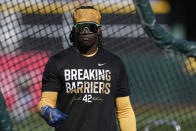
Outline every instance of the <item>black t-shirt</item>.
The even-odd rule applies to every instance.
[[[123,64],[119,57],[112,54],[104,49],[99,49],[96,55],[90,57],[86,57],[76,52],[76,50],[72,47],[71,47],[51,57],[45,67],[45,70],[43,74],[42,91],[58,91],[57,108],[62,112],[68,115],[68,119],[62,124],[58,127],[56,127],[56,131],[116,131],[116,113],[115,98],[120,97],[129,96],[130,92],[128,86],[128,80],[126,72]]]

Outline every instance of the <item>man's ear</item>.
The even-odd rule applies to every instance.
[[[102,30],[100,25],[98,28],[97,34],[99,43],[100,43],[100,48],[102,45],[101,46],[102,41],[102,36],[103,38],[102,34]]]
[[[98,29],[97,34],[100,34],[102,30],[101,26],[99,26]]]

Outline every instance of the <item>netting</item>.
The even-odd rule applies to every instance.
[[[42,73],[45,65],[49,57],[70,46],[69,35],[73,25],[72,18],[72,11],[82,5],[92,5],[102,13],[103,46],[112,52],[120,56],[123,60],[127,70],[129,78],[131,94],[131,101],[136,115],[137,123],[137,128],[139,131],[151,124],[150,129],[156,131],[175,130],[175,126],[172,122],[179,124],[182,130],[187,131],[191,131],[196,130],[196,79],[196,63],[195,58],[188,58],[179,53],[170,52],[160,49],[154,44],[153,40],[148,37],[144,31],[134,7],[134,3],[129,0],[81,0],[77,1],[65,0],[5,0],[0,2],[0,78],[1,76],[0,86],[6,105],[12,121],[14,130],[25,131],[51,131],[55,129],[48,126],[44,120],[38,115],[36,107],[39,101],[41,94],[41,87]],[[163,22],[158,20],[161,24],[165,24],[163,18],[157,15]],[[0,117],[2,119],[8,119],[5,115]],[[161,122],[158,124],[152,124],[152,122]],[[167,9],[166,12],[161,12],[167,14]],[[158,3],[153,4],[157,6]]]

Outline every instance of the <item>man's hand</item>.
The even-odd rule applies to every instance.
[[[45,119],[49,125],[55,127],[61,124],[61,122],[67,119],[68,115],[65,114],[59,111],[58,109],[50,107],[51,106],[43,106],[41,109],[40,114],[41,112],[41,114]]]

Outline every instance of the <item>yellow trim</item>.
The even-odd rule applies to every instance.
[[[50,3],[46,1],[42,2],[41,2],[34,4],[29,3],[31,2],[23,2],[16,4],[11,3],[13,2],[7,2],[0,5],[0,12],[8,11],[10,13],[14,13],[21,12],[25,14],[29,14],[33,13],[40,14],[46,14],[50,13],[55,14],[61,14],[67,12],[73,12],[77,7],[89,5],[93,6],[97,9],[103,14],[108,14],[112,13],[119,14],[131,13],[135,13],[135,8],[134,4],[130,4],[126,1],[115,3],[111,5],[112,4],[108,1],[102,2],[97,4],[91,3],[93,2],[88,2],[81,4],[77,1],[72,2],[68,3],[62,2],[56,2]],[[153,10],[155,13],[164,14],[169,13],[171,8],[168,2],[166,1],[158,1],[160,2],[155,1],[151,2],[151,3]]]
[[[50,120],[53,121],[52,115],[50,111]]]
[[[83,56],[87,57],[91,57],[95,55],[98,51],[98,47],[95,52],[91,54],[87,55],[83,54]]]

